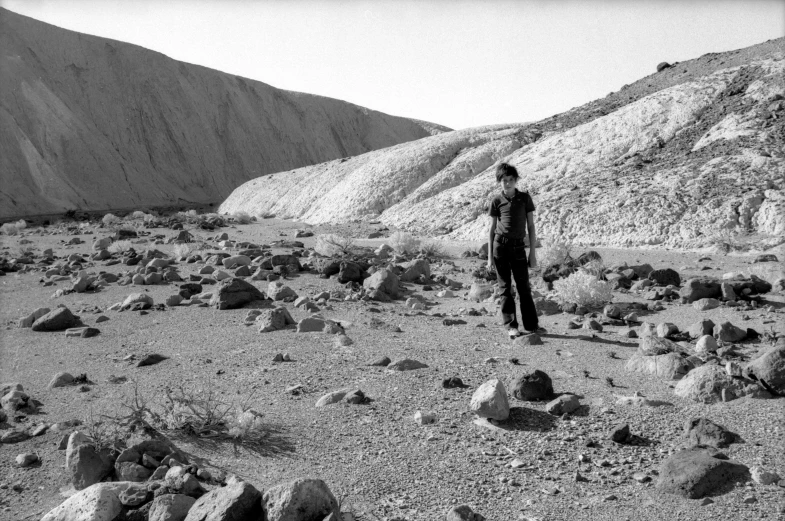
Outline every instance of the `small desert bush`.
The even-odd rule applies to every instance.
[[[129,434],[122,424],[113,418],[101,415],[97,419],[91,408],[83,422],[83,426],[84,434],[88,436],[92,441],[96,451],[101,451],[106,449],[117,452],[120,452],[124,447]]]
[[[756,263],[746,270],[746,274],[750,276],[754,275],[763,280],[771,284],[772,284],[777,280],[785,277],[785,265],[781,262],[767,262],[765,263]]]
[[[421,242],[408,232],[398,231],[391,235],[388,242],[395,252],[401,254],[416,252]]]
[[[563,263],[571,257],[572,244],[564,238],[557,238],[555,239],[544,239],[541,248],[536,253],[538,264],[543,268],[547,268],[552,265]]]
[[[118,254],[129,250],[133,248],[131,241],[127,240],[120,240],[112,243],[107,249],[110,253]]]
[[[5,235],[17,235],[19,232],[27,227],[27,223],[23,219],[18,221],[9,223],[5,223],[0,227],[0,231]]]
[[[582,268],[565,279],[560,279],[553,282],[553,286],[557,293],[557,299],[564,303],[574,303],[588,307],[597,307],[606,304],[612,300],[612,287],[610,283],[598,279],[597,275]]]
[[[447,252],[445,248],[441,243],[435,242],[428,242],[420,245],[419,249],[419,253],[424,256],[428,258],[433,258],[440,259],[448,257]]]
[[[230,215],[231,218],[236,222],[240,224],[248,224],[252,222],[252,217],[248,213],[243,211],[240,211]]]
[[[103,225],[108,227],[110,226],[114,226],[118,225],[122,223],[122,219],[119,217],[111,213],[108,213],[103,216],[102,221]]]
[[[173,248],[173,253],[174,257],[178,259],[189,256],[194,250],[193,245],[188,243],[183,243],[179,244],[175,244]]]
[[[322,234],[317,237],[314,249],[318,253],[325,256],[333,256],[346,255],[351,253],[354,243],[354,239],[350,237],[336,234]]]

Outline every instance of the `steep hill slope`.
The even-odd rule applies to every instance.
[[[495,186],[491,167],[501,159],[516,165],[522,176],[520,187],[530,190],[538,207],[538,223],[543,235],[569,237],[574,243],[625,246],[651,244],[688,247],[704,245],[719,234],[755,233],[770,243],[781,241],[785,226],[785,39],[778,39],[745,49],[704,56],[663,70],[596,101],[531,125],[511,125],[454,131],[343,160],[258,178],[238,188],[221,206],[220,211],[272,212],[314,223],[373,218],[423,234],[448,234],[452,238],[485,240],[487,223],[485,209]]]
[[[161,54],[134,45],[64,30],[0,8],[0,218],[59,212],[70,209],[109,209],[189,203],[221,202],[235,187],[255,176],[359,154],[449,130],[437,125],[388,115],[331,98],[280,90],[263,83],[172,60]]]

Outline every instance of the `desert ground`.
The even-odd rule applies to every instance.
[[[209,491],[235,475],[262,491],[297,478],[323,479],[338,502],[344,520],[441,520],[452,507],[465,504],[488,520],[628,519],[782,519],[785,514],[785,400],[764,390],[705,404],[674,394],[677,381],[624,368],[643,340],[629,337],[629,329],[643,333],[644,324],[672,323],[682,332],[703,318],[756,330],[762,337],[737,342],[721,356],[695,352],[695,339],[679,337],[703,363],[725,366],[728,356],[741,366],[785,335],[785,295],[774,286],[753,310],[725,305],[702,311],[677,299],[663,299],[655,312],[645,292],[614,289],[611,300],[625,314],[636,312],[637,322],[608,321],[600,305],[581,315],[561,311],[541,316],[542,343],[509,340],[501,326],[494,297],[478,302],[467,299],[478,269],[487,261],[461,253],[479,248],[480,242],[439,242],[440,258],[429,258],[431,284],[401,282],[402,296],[388,303],[362,298],[363,293],[313,270],[287,273],[281,281],[301,298],[331,292],[309,311],[289,300],[279,302],[297,323],[314,314],[339,324],[340,332],[298,332],[296,325],[262,334],[248,311],[273,308],[269,299],[236,309],[218,309],[193,297],[175,305],[164,305],[206,263],[176,260],[170,265],[185,281],[147,285],[110,283],[70,293],[80,282],[74,277],[45,275],[74,253],[83,255],[86,274],[135,272],[138,266],[93,259],[93,243],[115,232],[96,221],[86,224],[30,225],[18,234],[1,236],[5,261],[26,256],[34,262],[1,277],[0,383],[20,383],[33,406],[8,409],[0,433],[25,432],[18,443],[0,443],[0,520],[39,519],[76,492],[61,444],[74,430],[128,444],[151,434],[170,441],[193,464],[213,475],[201,485]],[[690,444],[683,425],[691,418],[706,418],[736,434],[734,443],[719,450],[745,467],[779,474],[781,480],[765,485],[750,476],[721,484],[699,499],[689,499],[659,488],[664,461]],[[354,255],[378,249],[393,233],[377,223],[314,226],[272,218],[205,231],[185,225],[210,252],[237,254],[240,242],[254,243],[274,255],[302,251],[301,262],[307,262],[319,236],[327,233],[354,238]],[[156,432],[133,431],[126,422],[136,392],[150,410],[164,411],[166,391],[180,389],[230,405],[253,409],[260,416],[250,435],[234,437],[151,424]],[[760,252],[596,248],[605,266],[650,264],[654,269],[674,268],[682,279],[737,273],[782,276],[781,246],[777,262],[753,263]],[[19,320],[39,308],[65,306],[99,334],[88,338],[18,327]],[[476,389],[493,378],[503,382],[509,395],[510,417],[501,421],[480,420],[471,400]],[[522,401],[512,396],[511,381],[537,369],[551,377],[554,395],[543,401]],[[155,249],[174,260],[172,239],[180,232],[167,228],[139,229],[150,234],[129,240],[137,252]],[[154,304],[149,310],[108,310],[135,292],[150,296]],[[382,358],[418,360],[428,367],[402,372],[371,364]],[[545,405],[558,395],[575,395],[581,406],[561,415]],[[360,389],[359,399],[315,406],[326,393]],[[70,385],[51,388],[50,381],[60,372],[84,376]],[[547,298],[556,298],[533,270],[533,289]],[[619,424],[629,424],[630,435],[618,443],[609,438]],[[139,367],[138,362],[151,353],[165,356],[159,363]],[[380,266],[406,263],[415,257],[404,255],[379,262]],[[465,387],[446,388],[443,381],[458,376]],[[267,294],[268,281],[243,278]],[[19,454],[36,454],[32,464],[17,464]],[[591,318],[603,324],[602,331],[586,329]],[[51,247],[53,264],[38,263]],[[436,296],[452,284],[454,296]],[[203,292],[215,292],[220,285],[203,285]],[[314,235],[295,239],[297,229]],[[381,238],[364,238],[381,228]],[[214,240],[225,232],[230,242]],[[302,248],[285,242],[302,241]]]

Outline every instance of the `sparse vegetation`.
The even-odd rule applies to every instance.
[[[3,235],[16,235],[27,227],[27,223],[23,219],[18,221],[9,223],[4,223],[0,228]]]
[[[407,232],[399,231],[395,231],[390,237],[388,242],[395,252],[400,254],[413,253],[417,251],[420,241],[411,234]]]
[[[118,254],[127,251],[132,250],[133,246],[130,240],[121,240],[120,241],[116,241],[111,244],[107,249],[110,253]]]
[[[247,224],[251,223],[254,219],[246,212],[240,211],[235,213],[230,216],[236,223],[243,224]]]
[[[781,262],[767,262],[765,263],[757,263],[748,268],[746,274],[751,277],[753,275],[773,285],[777,279],[785,278],[785,265]]]
[[[174,257],[178,259],[187,257],[195,250],[195,246],[190,243],[182,243],[178,244],[175,244],[173,248],[173,253]]]
[[[336,256],[350,254],[354,245],[354,239],[350,237],[336,234],[324,234],[318,236],[314,248],[317,253],[327,256]]]
[[[442,244],[434,241],[435,242],[428,242],[421,245],[419,249],[419,253],[427,258],[440,259],[448,257],[446,250]]]
[[[83,424],[83,429],[85,433],[92,441],[96,451],[109,450],[119,452],[124,448],[125,442],[128,437],[128,431],[119,423],[112,418],[102,415],[97,419],[91,407],[88,414],[84,419]]]
[[[122,222],[121,218],[111,213],[106,213],[101,220],[104,226],[108,227],[119,226]]]
[[[573,303],[588,307],[595,307],[603,305],[612,300],[612,287],[610,283],[598,279],[597,275],[583,268],[565,279],[561,279],[554,281],[553,285],[557,293],[557,298],[564,303]]]
[[[555,239],[543,239],[541,247],[537,253],[537,259],[539,266],[544,269],[555,264],[561,264],[568,260],[571,256],[572,244],[564,238],[557,238]]]

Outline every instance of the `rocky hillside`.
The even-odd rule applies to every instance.
[[[0,8],[0,218],[61,212],[69,209],[94,210],[148,207],[163,205],[220,202],[243,182],[261,175],[364,153],[448,130],[438,125],[392,116],[334,99],[277,89],[263,83],[180,62],[139,46],[67,31]]]
[[[741,50],[706,56],[675,64],[593,102],[533,124],[510,125],[454,131],[358,156],[253,179],[235,190],[221,206],[220,212],[270,212],[312,223],[337,222],[371,218],[421,234],[442,235],[457,239],[485,240],[487,220],[484,214],[490,195],[496,188],[491,167],[501,159],[516,165],[522,176],[520,186],[531,191],[538,209],[538,221],[542,236],[564,236],[578,244],[633,245],[704,246],[722,237],[757,236],[766,246],[782,242],[785,224],[785,39],[778,39]]]

